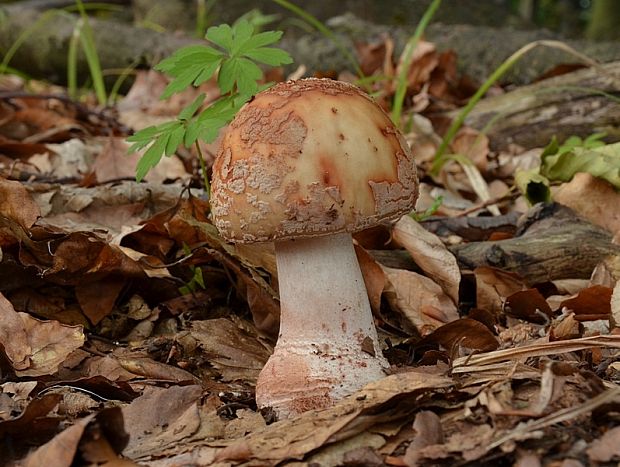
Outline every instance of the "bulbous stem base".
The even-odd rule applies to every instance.
[[[354,250],[351,234],[346,233],[322,237],[276,242],[276,252],[280,290],[281,316],[280,335],[273,354],[261,372],[257,383],[256,394],[258,407],[272,407],[280,418],[286,418],[308,410],[330,406],[336,401],[354,392],[370,382],[385,376],[384,370],[389,366],[381,353],[364,282]]]

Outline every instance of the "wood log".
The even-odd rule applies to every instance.
[[[426,29],[426,39],[435,43],[439,50],[453,49],[457,52],[459,69],[479,81],[483,80],[519,47],[538,39],[558,39],[557,35],[544,31],[525,31],[476,25],[435,24]],[[183,46],[197,41],[191,38],[136,27],[126,24],[90,19],[103,69],[122,69],[133,64],[149,66]],[[42,77],[55,82],[63,82],[66,73],[67,47],[76,22],[75,16],[63,13],[30,33],[10,65],[36,78]],[[287,72],[301,64],[305,65],[310,72],[351,69],[351,65],[332,40],[317,32],[299,35],[299,31],[293,28],[284,35],[281,45],[295,58],[295,64],[288,67]],[[325,21],[345,48],[355,50],[355,43],[381,40],[382,34],[388,34],[395,39],[395,51],[398,55],[415,29],[415,22],[401,26],[374,24],[349,13]],[[64,0],[29,0],[0,7],[0,56],[4,55],[24,31],[34,26],[44,13],[42,9],[48,1],[53,5],[65,5]],[[579,61],[562,51],[540,48],[524,56],[504,77],[506,81],[521,84],[530,82],[556,64]],[[620,60],[620,43],[568,40],[568,44],[594,59],[604,61]],[[78,63],[81,76],[87,76],[86,60],[81,56]]]
[[[599,68],[586,68],[518,88],[505,94],[484,99],[475,107],[465,120],[466,124],[480,130],[493,122],[486,131],[494,150],[505,148],[509,143],[516,143],[526,148],[544,147],[555,135],[560,142],[572,135],[585,137],[596,132],[605,132],[609,142],[620,140],[620,60],[603,65]],[[455,116],[457,112],[452,112],[451,117]]]
[[[573,211],[558,204],[549,204],[534,207],[522,223],[515,237],[508,240],[475,242],[453,246],[449,249],[454,253],[461,266],[468,269],[474,269],[480,266],[490,266],[518,274],[530,285],[560,279],[588,279],[596,265],[608,256],[620,255],[620,245],[611,244],[612,237],[609,232],[575,215]]]

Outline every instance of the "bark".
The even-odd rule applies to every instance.
[[[58,10],[49,10],[43,13],[36,8],[23,8],[18,4],[0,8],[0,58],[4,56],[26,30],[32,29],[8,65],[36,78],[43,78],[55,82],[64,82],[66,78],[68,45],[74,30],[77,16]],[[151,30],[134,27],[127,24],[89,19],[94,32],[95,43],[102,69],[125,69],[131,66],[151,66],[181,47],[197,41],[194,39],[159,33]],[[81,49],[78,61],[78,75],[82,80],[89,76],[87,63]]]
[[[596,132],[606,132],[608,141],[620,140],[620,60],[603,65],[599,68],[587,68],[518,88],[505,94],[494,97],[483,99],[466,118],[466,124],[480,130],[492,123],[487,130],[493,149],[505,148],[509,143],[516,143],[526,148],[546,146],[554,135],[561,141],[572,135],[584,137]]]
[[[462,266],[471,270],[481,266],[490,266],[518,274],[530,285],[554,280],[571,278],[582,279],[589,278],[596,265],[608,256],[620,254],[620,245],[612,244],[610,233],[578,217],[569,209],[557,204],[534,207],[514,238],[500,241],[487,241],[458,245],[450,248]]]
[[[575,215],[573,211],[558,204],[534,207],[519,227],[514,238],[497,241],[476,241],[449,247],[450,251],[455,255],[462,268],[471,269],[481,266],[490,266],[518,274],[530,285],[560,279],[589,279],[595,267],[605,259],[620,255],[620,245],[613,244],[611,234],[607,231]],[[421,272],[406,250],[370,250],[369,253],[384,266]]]
[[[452,49],[457,51],[460,70],[479,81],[483,80],[519,47],[535,40],[558,38],[553,33],[542,31],[522,31],[472,25],[448,25],[436,23],[430,25],[426,32],[426,38],[436,43],[439,50]],[[122,69],[133,64],[150,66],[182,46],[195,42],[195,39],[134,27],[130,25],[91,19],[98,51],[104,69]],[[64,12],[32,32],[11,62],[12,66],[34,77],[43,77],[61,83],[66,75],[67,46],[75,25],[75,17]],[[293,55],[296,64],[286,69],[291,72],[296,65],[304,64],[310,72],[352,69],[351,65],[331,40],[318,33],[299,34],[299,29],[289,28],[280,45]],[[355,51],[355,43],[381,40],[382,34],[389,34],[395,39],[397,55],[414,30],[416,21],[410,21],[405,26],[379,25],[360,19],[350,13],[330,19],[327,23],[347,49]],[[40,9],[45,2],[34,1],[0,7],[0,18],[5,17],[0,26],[0,57],[10,48],[24,31],[36,24],[43,14]],[[554,49],[538,48],[524,57],[505,76],[505,81],[521,84],[529,82],[557,64],[578,61],[575,57]],[[602,61],[620,60],[620,42],[594,42],[570,40],[566,42],[592,58]],[[87,75],[87,67],[82,55],[79,68],[83,77]],[[59,4],[63,4],[62,0],[54,0]],[[287,11],[283,16],[291,15]]]

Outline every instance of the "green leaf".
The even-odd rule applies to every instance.
[[[230,53],[233,45],[233,35],[232,28],[226,24],[221,24],[223,25],[210,27],[207,31],[206,38],[210,41],[221,47]]]
[[[258,88],[257,80],[262,79],[262,72],[258,66],[250,60],[243,58],[229,59],[223,63],[218,76],[218,85],[222,93],[226,93],[231,92],[236,84],[240,94],[254,94]]]
[[[188,120],[193,117],[197,110],[203,103],[206,96],[206,93],[201,93],[193,102],[182,110],[179,114],[178,119],[182,121]]]
[[[264,47],[252,50],[243,53],[244,56],[256,61],[272,66],[279,66],[279,65],[292,63],[292,57],[285,51],[277,48]]]
[[[231,55],[237,55],[243,46],[252,36],[254,29],[252,25],[246,20],[241,20],[233,25],[233,43],[231,49],[230,48]]]
[[[553,155],[548,155],[543,159],[540,172],[545,176],[551,180],[570,181],[575,174],[579,172],[585,172],[608,181],[618,189],[620,189],[620,143],[616,143],[592,149],[577,147],[570,151]]]
[[[167,156],[173,155],[177,150],[179,146],[183,141],[185,133],[185,127],[179,122],[179,126],[169,134],[169,138],[166,145],[164,154]]]
[[[515,175],[515,184],[531,205],[541,202],[549,202],[551,199],[551,193],[549,187],[549,180],[540,174],[538,168],[528,170],[519,170]]]
[[[151,146],[145,153],[139,161],[136,168],[136,179],[139,183],[149,171],[149,170],[157,165],[161,159],[165,150],[169,137],[168,133],[156,138]]]
[[[239,48],[241,53],[242,53],[269,45],[278,42],[283,34],[282,31],[267,31],[254,35],[246,40]]]

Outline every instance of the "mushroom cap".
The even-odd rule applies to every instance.
[[[261,242],[363,230],[382,221],[397,218],[413,209],[418,193],[418,184],[415,165],[409,146],[388,116],[369,96],[353,85],[335,80],[310,78],[278,84],[258,94],[240,110],[225,132],[213,167],[211,207],[215,225],[226,240],[241,243]]]

